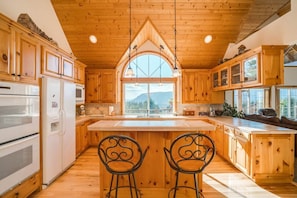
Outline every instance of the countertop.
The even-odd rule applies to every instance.
[[[200,120],[187,120],[183,119],[179,120],[170,120],[166,119],[168,120],[102,120],[92,124],[88,126],[88,130],[93,131],[157,131],[211,131],[215,130],[215,126],[204,121]]]
[[[164,126],[156,126],[159,125],[164,124],[169,121],[172,123],[171,121],[176,121],[180,120],[193,121],[188,123],[195,123],[199,124],[202,120],[206,121],[208,120],[223,124],[240,130],[247,133],[254,134],[297,134],[297,130],[290,129],[282,127],[275,126],[253,121],[237,118],[222,116],[213,117],[203,116],[172,116],[150,117],[144,117],[130,116],[120,115],[112,116],[92,115],[87,116],[78,116],[76,119],[76,124],[79,124],[89,120],[111,121],[115,121],[117,122],[126,120],[129,121],[137,120],[140,121],[160,121],[158,122],[154,122],[155,126],[150,126],[150,131],[152,127],[153,128],[162,128],[162,130],[168,130],[168,125],[167,128]],[[120,124],[118,124],[115,130],[119,130]],[[190,132],[194,129],[188,126]],[[176,122],[176,125],[180,125],[181,122]],[[129,125],[130,129],[136,129]],[[143,124],[147,122],[139,122]],[[131,125],[134,122],[130,122]],[[110,125],[106,127],[112,127]],[[185,125],[182,127],[185,128]],[[108,124],[109,122],[105,123]],[[179,130],[181,129],[176,129]]]

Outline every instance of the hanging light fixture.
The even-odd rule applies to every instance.
[[[162,58],[161,57],[162,49],[164,49],[163,45],[160,45],[160,54],[159,55],[160,63],[159,68],[160,66],[160,74],[159,78],[160,82],[159,80],[159,86],[162,86],[162,61],[161,63]]]
[[[126,74],[126,76],[130,77],[134,76],[134,73],[132,68],[131,67],[131,47],[132,41],[131,37],[132,31],[131,25],[132,27],[131,22],[132,18],[131,17],[132,13],[131,15],[132,5],[131,0],[130,0],[129,9],[130,12],[129,17],[129,27],[130,25],[129,34],[130,38],[129,49],[129,53],[128,57],[129,59],[128,68]]]
[[[174,54],[174,63],[173,76],[176,77],[180,76],[180,73],[177,67],[177,57],[176,52],[177,46],[176,42],[177,44],[176,39],[176,0],[174,0],[174,33],[175,39]]]

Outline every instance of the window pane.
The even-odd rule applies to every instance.
[[[148,114],[146,113],[153,114],[173,114],[174,90],[174,83],[164,83],[161,85],[158,83],[141,83],[137,85],[129,83],[125,83],[124,86],[125,95],[124,102],[125,100],[124,114]]]
[[[259,109],[264,108],[264,89],[248,89],[246,90],[242,90],[242,111],[247,114],[255,114],[257,113]]]
[[[130,65],[133,70],[135,75],[133,76],[136,78],[149,78],[172,77],[172,69],[170,65],[161,57],[156,55],[140,55],[142,56],[138,56],[132,60],[131,61]],[[127,73],[128,65],[127,65],[126,69],[125,74]]]
[[[295,88],[281,88],[279,92],[280,104],[280,116],[285,116],[289,118],[293,118],[296,119],[297,117],[297,89]]]

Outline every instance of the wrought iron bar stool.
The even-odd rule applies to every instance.
[[[176,171],[176,178],[175,185],[168,193],[168,197],[170,197],[170,194],[173,190],[173,197],[176,198],[176,191],[180,188],[189,188],[195,190],[196,196],[197,198],[204,197],[202,193],[199,189],[199,186],[197,177],[213,159],[215,154],[215,146],[213,140],[208,136],[204,134],[200,133],[187,133],[179,136],[171,142],[170,149],[164,148],[164,152],[167,160],[171,168]],[[183,185],[178,185],[179,173],[186,174],[192,174],[194,178],[194,187]]]
[[[119,196],[118,195],[118,189],[121,187],[126,187],[130,188],[130,194],[133,198],[133,189],[135,190],[135,194],[137,198],[140,191],[137,189],[136,184],[134,173],[141,165],[147,152],[148,148],[143,152],[138,142],[132,138],[127,136],[121,135],[111,135],[113,136],[108,136],[101,140],[98,145],[98,154],[102,163],[103,163],[107,171],[112,174],[111,179],[109,190],[105,197],[110,197],[113,190],[115,190],[115,197]],[[119,186],[119,175],[128,175],[129,186]],[[116,185],[113,189],[113,184],[114,176],[116,176]]]

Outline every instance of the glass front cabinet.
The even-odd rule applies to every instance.
[[[225,66],[226,67],[221,67],[218,69],[212,71],[212,86],[213,90],[223,90],[228,88],[229,86],[229,68]]]
[[[254,85],[260,82],[260,72],[259,67],[260,69],[259,60],[258,62],[260,54],[257,54],[255,55],[244,60],[243,59],[242,66],[243,77],[242,81],[245,85],[252,84]]]
[[[284,50],[286,46],[278,45],[264,45],[252,50],[250,50],[245,53],[238,56],[214,68],[212,76],[213,84],[213,90],[223,90],[243,88],[263,86],[269,86],[283,84],[284,82]]]

